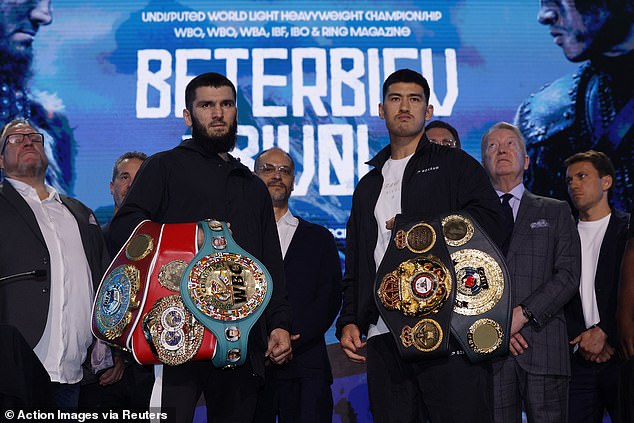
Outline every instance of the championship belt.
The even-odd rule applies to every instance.
[[[162,225],[154,222],[145,221],[137,226],[108,269],[98,290],[93,308],[92,330],[95,336],[132,352],[137,362],[144,364],[161,364],[176,365],[191,361],[211,360],[215,352],[216,342],[214,335],[202,326],[184,305],[180,296],[180,280],[183,272],[195,255],[197,227],[196,223]]]
[[[443,238],[441,225],[439,219],[432,219],[422,222],[403,215],[396,215],[392,236],[384,257],[378,269],[375,284],[375,299],[379,312],[395,339],[401,356],[407,360],[429,359],[449,355],[449,339],[455,294],[455,277],[449,254]]]
[[[475,220],[466,212],[445,215],[441,217],[442,233],[451,257],[456,277],[456,296],[453,309],[454,315],[451,321],[452,332],[472,363],[498,356],[502,356],[508,353],[510,325],[510,278],[506,264],[501,253]]]
[[[217,341],[217,351],[212,361],[215,366],[221,368],[232,368],[244,364],[247,356],[248,335],[252,327],[263,312],[271,297],[273,288],[271,276],[263,264],[237,245],[233,239],[226,223],[212,220],[199,222],[204,232],[204,242],[202,248],[187,267],[180,282],[180,292],[184,303],[198,321],[215,334]]]

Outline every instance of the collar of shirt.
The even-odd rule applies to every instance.
[[[61,203],[61,200],[59,194],[55,188],[47,184],[44,185],[49,195],[46,199],[40,200],[38,195],[35,189],[30,185],[21,181],[16,180],[11,178],[5,178],[5,180],[10,182],[15,189],[24,197],[28,197],[42,202],[55,200]]]
[[[289,209],[279,220],[276,225],[279,227],[289,226],[290,227],[297,227],[299,222],[297,218],[293,216]]]
[[[514,218],[517,218],[517,215],[521,199],[525,190],[523,183],[521,183],[516,186],[509,192],[514,197],[508,201],[513,211]],[[496,189],[496,192],[499,198],[506,193]]]

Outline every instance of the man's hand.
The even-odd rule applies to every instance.
[[[519,332],[525,325],[529,321],[524,314],[521,306],[515,306],[512,311],[512,319],[510,333],[510,343],[509,348],[511,352],[515,357],[523,353],[526,348],[528,348],[528,344],[521,334]]]
[[[386,229],[391,230],[393,229],[395,221],[395,217],[393,217],[391,218],[385,222]]]
[[[124,361],[121,355],[117,354],[113,354],[114,366],[106,370],[99,378],[99,385],[104,386],[110,385],[115,383],[121,380],[123,376],[125,370],[125,366]]]
[[[592,361],[596,363],[603,363],[608,361],[613,356],[615,351],[613,347],[606,343],[605,347],[603,349]]]
[[[607,335],[600,327],[596,326],[582,332],[576,337],[569,342],[572,345],[578,344],[579,352],[584,359],[590,361],[595,361],[604,350],[604,349],[607,344]]]
[[[280,328],[275,328],[270,334],[268,338],[268,347],[265,353],[265,357],[269,359],[274,363],[279,365],[284,364],[292,359],[291,336],[287,330]],[[299,339],[299,335],[294,335],[292,340]]]
[[[352,362],[363,363],[366,361],[366,357],[361,355],[357,354],[358,350],[365,347],[367,341],[361,341],[360,330],[356,324],[347,324],[342,330],[340,345],[346,355]]]

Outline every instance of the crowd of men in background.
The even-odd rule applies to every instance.
[[[156,385],[153,368],[136,364],[131,356],[94,341],[90,331],[90,311],[95,291],[111,258],[143,219],[172,224],[214,218],[230,222],[234,238],[263,261],[275,276],[277,297],[268,306],[246,365],[230,372],[213,369],[211,363],[193,362],[161,369],[161,394],[153,405],[171,410],[170,421],[191,421],[199,395],[205,393],[209,421],[324,422],[332,420],[332,373],[323,336],[339,313],[337,332],[343,351],[352,361],[366,363],[371,412],[375,421],[449,421],[516,422],[524,411],[529,422],[599,421],[607,410],[614,422],[631,421],[634,342],[634,242],[628,214],[609,206],[616,171],[607,155],[590,149],[562,159],[566,180],[552,182],[566,185],[570,202],[535,195],[523,187],[524,175],[531,165],[523,135],[516,126],[500,121],[481,137],[481,164],[462,150],[457,130],[445,122],[433,121],[427,81],[419,73],[406,69],[394,72],[384,83],[379,115],[385,122],[390,142],[369,162],[374,168],[357,184],[347,231],[345,273],[342,280],[340,260],[331,232],[292,214],[289,206],[296,166],[289,152],[274,147],[257,155],[253,172],[229,155],[235,144],[237,123],[236,92],[231,81],[214,72],[198,76],[187,86],[184,119],[193,136],[172,150],[151,156],[128,151],[116,160],[109,188],[115,204],[113,221],[100,228],[91,210],[45,182],[48,163],[43,136],[28,119],[17,119],[5,124],[1,134],[0,232],[8,242],[0,243],[0,320],[4,345],[20,346],[19,358],[0,348],[19,382],[8,388],[0,384],[1,406],[50,406],[66,410],[95,407],[144,410]],[[450,357],[412,362],[402,360],[371,296],[376,273],[391,237],[391,225],[396,214],[442,213],[468,210],[504,253],[510,274],[512,308],[509,356],[472,364],[453,340]],[[456,404],[455,399],[466,390],[472,393]],[[219,193],[214,186],[233,188]]]

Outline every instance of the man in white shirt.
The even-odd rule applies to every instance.
[[[451,334],[449,338],[450,357],[406,361],[400,355],[397,339],[389,330],[375,301],[375,281],[378,268],[386,251],[395,215],[432,216],[465,210],[480,224],[491,239],[500,246],[507,237],[508,232],[500,203],[482,167],[464,151],[431,143],[425,133],[425,123],[433,116],[433,106],[429,104],[431,90],[427,81],[420,73],[409,69],[400,69],[388,76],[383,85],[382,102],[379,106],[379,117],[385,121],[389,143],[367,163],[373,167],[358,183],[354,191],[346,238],[346,265],[344,277],[342,310],[337,321],[337,335],[344,353],[353,362],[366,363],[370,405],[374,422],[394,423],[399,422],[424,421],[422,415],[427,415],[432,422],[490,422],[492,418],[491,362],[470,363]]]
[[[0,136],[1,143],[0,162],[4,177],[0,190],[0,233],[4,234],[0,248],[0,323],[15,326],[28,342],[46,369],[53,383],[53,391],[57,406],[62,409],[73,409],[77,407],[83,363],[93,339],[90,328],[92,302],[95,288],[108,264],[108,258],[101,231],[92,211],[78,201],[59,194],[56,189],[45,183],[45,176],[48,164],[44,143],[44,136],[36,131],[28,121],[19,119],[6,124]]]
[[[617,402],[620,365],[615,349],[618,345],[616,317],[620,267],[626,243],[629,215],[611,207],[608,200],[613,184],[615,171],[611,161],[604,153],[591,150],[572,155],[564,162],[567,167],[566,180],[569,195],[579,214],[577,227],[581,242],[582,271],[579,291],[566,307],[566,320],[571,348],[571,374],[569,416],[571,422],[601,422],[606,408],[614,423],[619,421]]]
[[[341,304],[341,265],[334,238],[327,229],[292,215],[288,204],[294,184],[294,162],[288,153],[278,148],[272,148],[261,153],[255,160],[255,172],[266,185],[271,196],[283,256],[288,296],[292,308],[293,360],[281,366],[268,366],[265,375],[265,387],[259,392],[255,423],[274,422],[277,416],[279,423],[324,423],[332,421],[333,403],[331,390],[332,374],[325,343],[324,335],[336,317]]]

